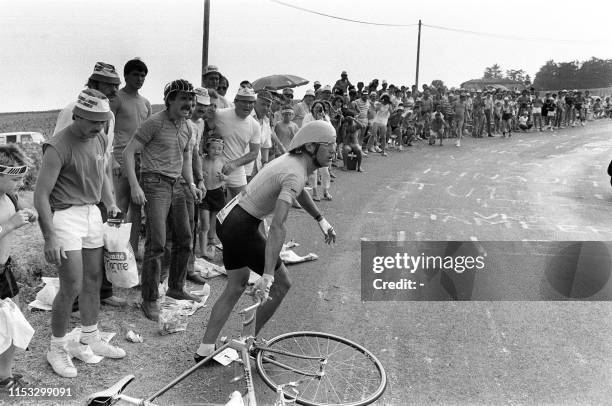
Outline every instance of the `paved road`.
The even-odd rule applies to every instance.
[[[387,158],[372,155],[365,160],[365,174],[339,172],[332,189],[334,202],[322,202],[320,206],[339,234],[339,241],[334,248],[325,247],[316,225],[304,212],[292,211],[288,236],[301,243],[297,253],[316,252],[321,259],[290,268],[294,285],[280,313],[267,325],[264,335],[271,336],[293,330],[321,330],[346,336],[368,347],[379,356],[389,374],[389,385],[379,404],[460,405],[607,404],[611,398],[612,308],[607,301],[583,301],[365,302],[361,300],[360,244],[362,239],[395,241],[452,240],[506,241],[539,240],[569,241],[612,240],[612,226],[608,215],[612,197],[609,179],[605,172],[610,158],[612,122],[601,120],[584,127],[555,132],[517,134],[511,138],[466,139],[458,149],[451,143],[442,147],[419,144],[408,151],[391,153]],[[217,368],[199,374],[168,399],[193,399],[202,389],[198,382],[212,383],[214,400],[222,400],[233,372]],[[541,294],[541,270],[509,266],[503,270],[516,273],[516,282],[501,287],[520,297],[521,292]],[[269,390],[255,380],[265,402],[270,402]],[[595,298],[608,298],[609,282]],[[564,299],[562,295],[546,292],[540,298]],[[214,281],[212,301],[224,282]],[[233,321],[225,331],[228,335],[236,328]],[[516,263],[520,264],[522,254],[518,251]]]

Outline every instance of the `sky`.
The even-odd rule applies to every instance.
[[[422,21],[419,85],[439,78],[450,87],[482,76],[485,68],[496,63],[504,69],[523,69],[532,77],[546,61],[583,61],[594,57],[612,59],[612,33],[609,1],[526,1],[496,2],[476,0],[409,1],[405,0],[281,0],[291,5],[333,16],[381,25],[357,23],[324,16],[285,6],[273,0],[210,0],[209,63],[217,66],[230,82],[229,98],[233,98],[240,82],[274,74],[294,74],[308,79],[310,83],[294,90],[300,98],[315,80],[332,86],[345,69],[353,85],[362,80],[366,84],[375,78],[399,85],[415,84],[417,40],[418,20]],[[150,72],[140,93],[155,104],[162,103],[164,84],[181,77],[200,86],[204,0],[112,0],[98,1],[76,0],[0,0],[0,87],[0,112],[52,110],[62,108],[75,99],[98,61],[114,64],[122,77],[124,63],[137,56],[147,63]],[[430,26],[449,28],[477,33],[444,30]]]

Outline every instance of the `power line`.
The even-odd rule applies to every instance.
[[[310,13],[335,19],[351,22],[368,25],[382,26],[401,27],[409,27],[416,26],[419,24],[399,24],[379,23],[357,20],[336,16],[331,15],[308,9],[289,4],[278,0],[270,0],[271,2],[276,3],[281,5],[299,10]]]
[[[423,26],[431,28],[436,29],[447,31],[458,32],[472,35],[494,37],[503,39],[507,39],[525,41],[553,42],[576,43],[604,43],[609,41],[595,40],[575,40],[563,39],[541,38],[534,38],[514,36],[491,33],[480,32],[446,27],[439,26],[433,25],[423,24]]]

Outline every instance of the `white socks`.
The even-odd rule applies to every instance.
[[[88,344],[100,340],[99,332],[98,328],[97,323],[91,326],[82,326],[80,341],[83,343]]]

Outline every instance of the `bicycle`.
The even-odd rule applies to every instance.
[[[312,331],[301,331],[282,334],[269,340],[258,339],[253,336],[257,309],[262,304],[259,299],[256,303],[239,311],[242,332],[238,338],[220,340],[225,343],[212,354],[184,372],[146,399],[141,399],[128,396],[122,393],[129,384],[136,378],[129,374],[107,389],[89,396],[86,401],[87,406],[110,406],[120,401],[131,405],[146,406],[155,406],[155,400],[201,367],[217,355],[229,348],[235,350],[238,355],[237,361],[242,367],[242,379],[245,385],[246,393],[243,397],[234,392],[231,401],[225,405],[244,405],[243,400],[249,406],[257,406],[251,370],[250,356],[254,358],[258,373],[265,383],[278,394],[275,406],[282,406],[295,403],[308,406],[338,405],[351,406],[367,405],[377,400],[384,392],[387,382],[386,373],[380,361],[369,350],[347,339],[331,334]],[[211,405],[207,403],[199,405]]]

